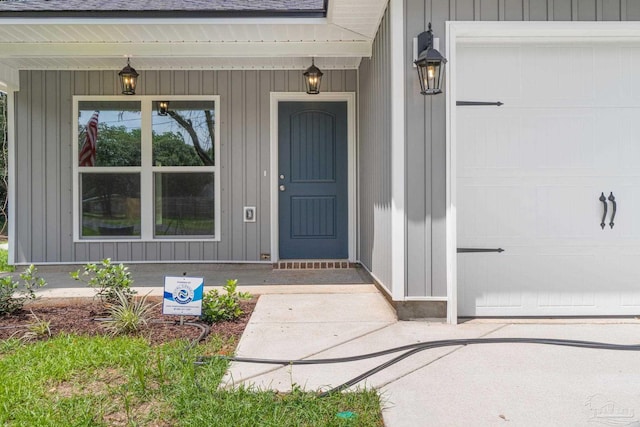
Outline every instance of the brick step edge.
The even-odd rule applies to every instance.
[[[346,260],[299,260],[297,261],[282,261],[275,263],[273,268],[276,270],[299,270],[303,269],[307,270],[316,269],[342,269],[355,268],[357,263],[351,263]]]

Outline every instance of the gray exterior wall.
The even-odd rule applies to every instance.
[[[640,1],[632,0],[405,0],[405,58],[407,58],[405,71],[406,129],[407,282],[408,296],[414,297],[429,296],[446,296],[446,240],[445,207],[446,200],[445,111],[445,97],[441,95],[427,97],[420,95],[416,73],[409,63],[412,56],[412,39],[432,23],[434,35],[440,39],[440,52],[446,51],[445,21],[494,21],[498,20],[517,21],[553,21],[640,20]]]
[[[382,20],[372,47],[372,57],[363,59],[359,68],[359,147],[358,151],[359,167],[359,219],[360,231],[359,248],[360,260],[387,289],[391,290],[391,122],[391,62],[389,12],[388,8]]]
[[[119,261],[258,261],[261,253],[271,253],[270,220],[270,92],[303,92],[302,70],[250,71],[142,71],[137,94],[144,95],[220,95],[220,121],[221,151],[219,155],[221,186],[221,242],[134,242],[73,243],[72,233],[72,127],[75,123],[72,113],[72,95],[118,95],[117,71],[24,71],[20,73],[20,91],[16,93],[16,187],[18,191],[15,209],[16,263],[81,262],[109,257]],[[357,70],[326,70],[322,85],[322,91],[357,91]],[[243,223],[243,209],[244,205],[257,206],[257,223]],[[265,169],[269,176],[262,176]]]

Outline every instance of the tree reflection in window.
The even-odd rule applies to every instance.
[[[154,113],[153,120],[153,165],[158,166],[215,166],[214,144],[215,140],[215,105],[213,101],[169,101],[166,117]],[[157,102],[154,102],[154,111],[157,111]]]

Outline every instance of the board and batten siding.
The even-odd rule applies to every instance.
[[[16,93],[16,136],[15,155],[17,196],[15,222],[16,263],[80,262],[94,261],[109,257],[119,261],[259,261],[261,253],[270,253],[271,244],[270,191],[270,92],[303,92],[302,70],[249,70],[141,71],[138,89],[139,95],[220,95],[220,134],[219,173],[215,176],[221,178],[221,240],[217,242],[188,241],[164,242],[73,242],[72,223],[72,160],[73,128],[76,124],[72,112],[72,95],[119,95],[118,71],[21,71],[20,76],[20,91]],[[327,92],[357,92],[357,70],[326,70],[321,89]],[[257,222],[243,223],[243,206],[257,206]]]
[[[387,290],[391,291],[391,109],[391,61],[389,12],[388,8],[383,17],[372,47],[372,58],[363,58],[359,70],[359,145],[358,149],[359,173],[359,253],[361,262]]]
[[[420,95],[416,70],[411,66],[412,50],[412,39],[427,28],[431,21],[435,37],[439,38],[439,52],[446,52],[445,21],[611,21],[640,20],[640,1],[632,0],[405,0],[405,78],[406,169],[407,259],[407,297],[446,296],[446,177],[445,95],[429,96]]]

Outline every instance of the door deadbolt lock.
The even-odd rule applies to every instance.
[[[279,177],[281,180],[285,179],[285,176],[282,174],[280,174]]]
[[[279,188],[280,191],[282,192],[286,190],[286,187],[284,185],[280,185]]]

